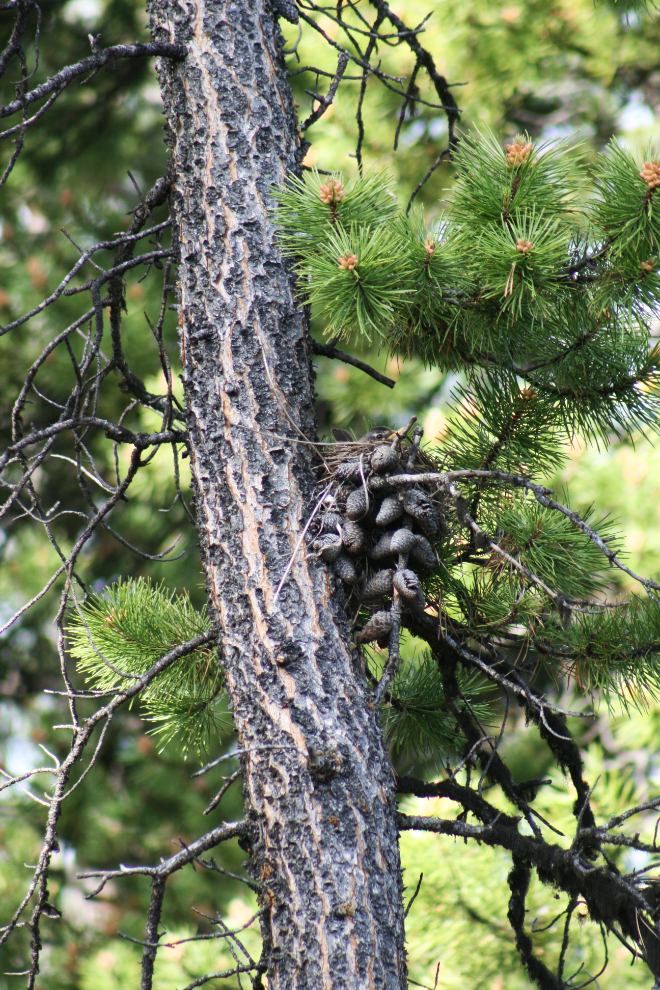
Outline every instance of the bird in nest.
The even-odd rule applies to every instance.
[[[354,464],[356,477],[360,476],[360,462],[367,470],[377,447],[383,447],[377,458],[384,462],[378,470],[383,472],[389,467],[394,470],[401,470],[401,463],[405,464],[413,450],[413,443],[407,437],[416,421],[414,417],[406,427],[398,430],[383,425],[373,427],[356,440],[347,429],[332,428],[332,434],[335,442],[327,445],[323,451],[324,472],[320,480],[325,481],[332,479],[345,480],[342,476]],[[436,469],[436,463],[427,453],[416,446],[413,461],[409,466],[413,472],[431,471]],[[387,448],[390,447],[392,465],[387,464],[388,459]]]

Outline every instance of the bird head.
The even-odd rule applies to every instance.
[[[378,426],[372,428],[359,439],[363,442],[371,442],[390,439],[389,438],[396,432],[387,426]]]

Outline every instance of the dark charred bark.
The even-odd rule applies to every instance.
[[[240,745],[250,751],[244,759],[246,810],[252,825],[251,857],[256,879],[262,884],[263,930],[271,988],[397,988],[405,986],[402,891],[393,776],[358,655],[350,650],[343,608],[326,567],[308,557],[304,541],[278,598],[276,590],[317,496],[312,449],[300,441],[316,437],[309,337],[304,313],[295,303],[290,276],[279,254],[267,210],[269,189],[295,167],[301,148],[276,22],[262,0],[238,0],[225,4],[196,0],[151,0],[152,37],[185,45],[189,55],[178,64],[162,62],[160,76],[172,150],[171,169],[174,230],[179,249],[180,339],[199,537],[211,611],[221,632],[221,659]]]

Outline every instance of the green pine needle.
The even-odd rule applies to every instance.
[[[390,188],[391,182],[383,171],[367,171],[363,176],[356,175],[344,183],[341,173],[335,173],[331,176],[320,176],[315,169],[305,180],[290,176],[285,187],[273,187],[272,197],[275,202],[274,215],[278,229],[278,238],[285,253],[289,256],[300,256],[308,252],[312,255],[318,246],[324,246],[330,229],[349,229],[353,226],[374,227],[389,222],[397,211],[396,199]],[[344,188],[343,197],[328,205],[321,200],[320,189],[329,182],[340,182]]]
[[[178,596],[159,585],[153,586],[150,580],[139,578],[113,584],[100,594],[91,596],[78,611],[72,611],[67,628],[71,654],[78,662],[77,666],[91,688],[109,692],[129,686],[131,682],[113,670],[110,665],[123,674],[138,676],[149,670],[155,662],[175,647],[209,630],[210,624],[205,608],[198,612],[192,606],[186,593]],[[218,704],[223,684],[214,646],[206,646],[182,658],[163,671],[139,696],[145,719],[157,725],[151,732],[159,736],[162,748],[175,741],[184,754],[191,750],[206,751],[219,728]]]
[[[449,424],[440,449],[441,455],[446,455],[453,469],[466,469],[497,470],[530,476],[559,470],[566,456],[561,434],[553,417],[551,404],[534,392],[524,392],[513,379],[475,378],[467,385],[459,385],[453,390]]]
[[[442,681],[437,662],[428,651],[405,659],[397,673],[390,694],[389,704],[382,709],[386,736],[396,748],[410,758],[443,760],[461,751],[465,744],[464,738],[457,732],[455,719],[446,703]],[[469,704],[471,710],[483,724],[492,721],[494,711],[491,704],[484,696],[492,692],[492,686],[477,673],[458,670],[459,688],[465,701],[458,701],[459,708]]]
[[[448,205],[433,229],[427,229],[422,213],[398,211],[384,175],[373,172],[343,182],[340,175],[293,180],[277,197],[275,219],[285,252],[296,259],[300,296],[311,303],[327,334],[384,339],[392,355],[417,356],[430,368],[461,375],[438,457],[449,468],[488,469],[528,476],[550,476],[562,467],[568,445],[578,437],[606,445],[619,438],[660,431],[660,346],[650,347],[653,322],[660,312],[660,192],[643,163],[658,161],[651,147],[640,160],[613,141],[591,172],[568,144],[538,144],[524,133],[506,145],[488,131],[463,136],[454,157],[457,180]],[[602,600],[613,575],[599,549],[569,521],[499,482],[464,480],[460,488],[471,516],[524,568],[523,572],[468,533],[453,505],[446,506],[450,530],[435,546],[442,565],[423,579],[428,600],[441,601],[443,611],[464,638],[499,637],[523,659],[537,652],[556,681],[572,670],[589,689],[624,697],[657,689],[660,609],[646,600],[612,610]],[[385,721],[396,745],[421,752],[448,751],[456,742],[433,661],[423,658],[406,664],[397,678]],[[613,536],[610,521],[594,523],[602,535]],[[588,603],[569,610],[562,599]]]
[[[630,602],[618,608],[576,614],[567,630],[557,624],[548,624],[538,635],[538,649],[551,665],[561,664],[565,672],[571,672],[582,688],[592,694],[602,696],[610,706],[618,701],[626,708],[632,706],[644,709],[648,698],[660,698],[660,605],[655,599],[633,596]]]
[[[607,254],[616,263],[636,262],[640,264],[653,256],[657,257],[660,247],[660,196],[656,190],[651,190],[640,174],[643,162],[658,161],[658,151],[648,146],[641,161],[636,161],[631,152],[613,139],[604,154],[599,157],[595,175],[595,186],[599,195],[589,210],[589,216],[597,233],[608,247]]]
[[[285,253],[296,258],[300,297],[311,302],[328,335],[386,340],[393,354],[418,355],[427,365],[489,379],[495,392],[506,380],[522,381],[535,392],[549,431],[556,438],[571,441],[577,435],[607,444],[614,435],[657,430],[660,422],[660,376],[648,346],[651,321],[660,304],[660,215],[655,202],[660,196],[639,174],[643,164],[614,142],[600,158],[593,179],[596,196],[589,198],[588,173],[577,155],[563,143],[537,146],[526,134],[505,147],[489,132],[463,136],[456,158],[458,180],[447,212],[431,231],[419,211],[407,216],[398,210],[386,176],[375,171],[343,181],[340,173],[327,178],[314,173],[275,192],[275,219]],[[338,196],[325,203],[329,186],[337,184]],[[656,160],[650,148],[643,160]]]
[[[591,597],[604,587],[607,579],[607,562],[599,548],[564,516],[546,509],[528,498],[519,498],[499,513],[497,538],[507,551],[554,590],[570,599],[582,599]],[[611,549],[620,552],[621,547],[612,538],[615,534],[610,520],[593,520],[593,509],[589,508],[581,514],[584,521],[610,542]],[[507,575],[518,587],[521,582],[520,574],[507,565]]]
[[[341,228],[328,230],[325,244],[312,253],[301,266],[302,283],[311,303],[316,304],[323,313],[326,321],[326,333],[334,337],[348,335],[357,331],[370,342],[373,335],[382,336],[393,322],[395,309],[412,291],[409,268],[405,258],[391,253],[392,233],[384,226],[359,228],[353,225],[348,231]]]

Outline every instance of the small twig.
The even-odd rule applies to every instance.
[[[337,350],[333,344],[322,344],[312,339],[311,346],[313,353],[331,359],[335,359],[352,366],[362,371],[380,383],[390,388],[394,388],[396,384],[395,381],[382,374],[363,361],[345,352]]]
[[[409,901],[404,913],[404,920],[408,915],[410,910],[415,900],[418,895],[421,888],[422,883],[424,874],[420,873],[418,882],[415,890]]]
[[[419,182],[411,194],[406,209],[406,217],[409,213],[415,198],[419,192],[442,162],[445,156],[449,156],[451,153],[451,146],[449,146],[442,151],[441,151],[433,163]]]
[[[419,983],[415,981],[410,978],[407,978],[407,982],[412,985],[422,988],[422,990],[437,990],[437,987],[441,962],[438,962],[436,969],[434,984],[433,989],[423,984]]]
[[[300,535],[285,569],[284,573],[275,591],[272,602],[274,606],[285,583],[293,565],[296,556],[312,523],[326,496],[330,490],[332,484],[329,484],[323,492],[317,502],[304,527]]]
[[[192,778],[199,777],[220,764],[233,758],[237,758],[254,752],[278,749],[293,751],[301,755],[306,756],[308,755],[297,747],[279,744],[266,744],[233,751],[227,754],[222,755],[191,775]]]
[[[336,94],[338,87],[349,61],[349,57],[347,53],[343,52],[339,56],[337,70],[325,97],[313,93],[313,102],[318,100],[319,105],[299,127],[302,134],[321,117],[332,103]]]
[[[11,115],[52,93],[61,89],[74,78],[113,62],[119,58],[128,58],[156,56],[177,59],[185,58],[186,48],[181,45],[154,42],[112,46],[69,66],[52,76],[39,86],[10,103],[0,107],[0,119]]]
[[[224,795],[231,785],[240,775],[241,771],[237,770],[225,780],[225,782],[220,790],[212,800],[205,810],[203,811],[203,815],[207,815],[215,809],[220,803]]]
[[[214,972],[205,975],[194,980],[186,986],[183,990],[194,990],[199,987],[212,980],[221,979],[226,979],[234,975],[238,976],[241,973],[248,973],[260,969],[256,963],[255,965],[237,965],[234,969]]]
[[[557,977],[561,984],[563,980],[563,975],[566,953],[568,948],[570,923],[572,915],[578,902],[577,897],[573,896],[570,900],[566,912],[567,915],[565,923],[561,949],[557,970]]]

